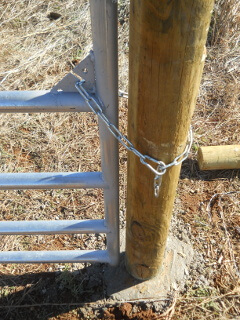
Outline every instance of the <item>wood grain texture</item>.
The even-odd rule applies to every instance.
[[[210,170],[233,169],[240,169],[240,145],[225,145],[221,146],[212,146],[200,147],[198,151],[198,162],[200,170]]]
[[[130,37],[129,102],[128,136],[140,152],[147,154],[166,163],[170,162],[184,150],[191,119],[195,104],[201,78],[205,55],[205,44],[214,0],[131,0],[130,7]],[[159,198],[154,198],[153,183],[154,174],[141,164],[136,156],[129,152],[128,159],[127,225],[126,238],[126,264],[129,271],[136,279],[148,279],[156,275],[161,265],[166,242],[180,169],[180,165],[167,170],[167,172],[163,177]]]

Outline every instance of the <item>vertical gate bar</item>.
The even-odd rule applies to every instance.
[[[94,51],[97,93],[106,108],[104,112],[110,122],[117,126],[118,124],[118,66],[117,23],[117,1],[109,0],[90,0],[91,21],[92,25],[93,49]],[[104,197],[105,217],[107,225],[110,231],[107,235],[107,247],[112,265],[117,265],[119,258],[119,204],[118,149],[118,142],[109,131],[104,123],[99,118],[99,127],[101,151],[102,168],[103,176],[109,188],[104,190]]]

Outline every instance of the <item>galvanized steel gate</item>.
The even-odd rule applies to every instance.
[[[118,188],[118,142],[99,118],[99,127],[101,151],[102,172],[88,172],[84,173],[74,172],[65,173],[61,172],[55,173],[0,173],[0,190],[21,189],[52,189],[103,188],[104,194],[105,219],[91,220],[34,221],[0,221],[0,235],[63,234],[96,233],[106,233],[107,241],[107,250],[75,250],[53,251],[10,251],[0,252],[0,263],[30,263],[81,262],[102,262],[117,265],[119,257]],[[69,74],[50,91],[28,91],[0,92],[0,112],[5,113],[52,112],[89,112],[89,108],[75,87],[75,83],[79,80],[78,76],[86,80],[85,88],[105,106],[104,112],[108,119],[117,127],[118,121],[118,60],[117,37],[117,2],[110,0],[90,0],[91,19],[92,23],[93,51]]]

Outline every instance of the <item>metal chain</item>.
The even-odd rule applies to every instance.
[[[176,166],[180,164],[187,158],[191,148],[193,140],[192,128],[190,127],[187,144],[183,152],[178,156],[170,163],[166,164],[162,161],[160,161],[147,155],[144,155],[136,149],[132,143],[127,139],[127,137],[122,134],[115,125],[110,122],[104,114],[101,106],[98,102],[94,97],[90,96],[83,86],[85,81],[83,80],[78,82],[74,85],[87,104],[93,113],[101,118],[101,120],[105,123],[109,130],[112,134],[127,150],[132,152],[139,157],[141,163],[147,167],[155,174],[154,181],[154,193],[155,197],[158,197],[162,180],[162,175],[164,175],[169,167]],[[151,162],[157,165],[156,169],[150,164]]]
[[[128,93],[121,90],[118,91],[118,96],[123,98],[127,98],[128,100]]]

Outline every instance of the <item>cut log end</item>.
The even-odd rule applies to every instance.
[[[200,147],[198,150],[198,162],[200,170],[213,170],[236,169],[240,169],[240,145],[227,145],[223,146],[214,146]]]

